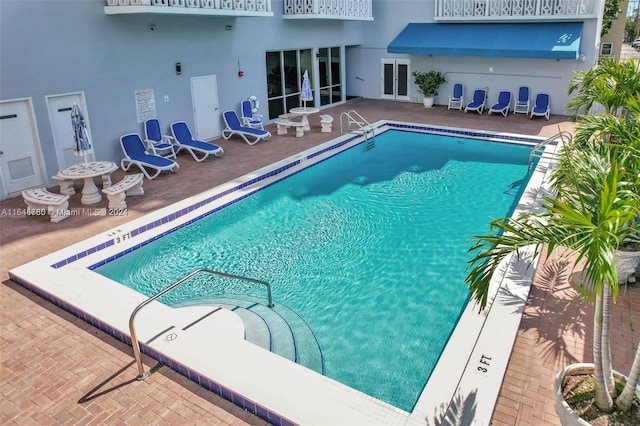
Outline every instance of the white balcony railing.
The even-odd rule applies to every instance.
[[[436,8],[434,16],[435,21],[452,20],[468,22],[470,21],[497,20],[550,20],[571,19],[592,18],[597,16],[600,0],[436,0]]]
[[[271,0],[107,0],[107,5],[104,10],[108,14],[139,13],[187,14],[214,15],[241,16],[273,16],[271,8]]]
[[[373,20],[372,9],[372,0],[284,0],[284,18],[299,18],[303,19],[308,18],[337,19],[348,20]]]

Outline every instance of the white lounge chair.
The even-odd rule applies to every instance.
[[[454,84],[452,95],[449,96],[448,109],[455,109],[462,110],[463,106],[463,85],[459,83]]]
[[[501,113],[505,118],[508,114],[511,103],[511,92],[507,91],[500,91],[499,94],[498,99],[496,104],[492,105],[488,112],[489,116],[492,112]]]
[[[217,157],[221,156],[224,152],[220,146],[204,141],[194,139],[186,122],[182,121],[171,123],[171,129],[177,148],[177,152],[179,152],[183,149],[190,153],[193,158],[198,162],[201,162],[206,159],[209,155],[213,155]]]
[[[514,104],[514,108],[513,110],[514,114],[517,113],[523,113],[528,115],[530,110],[530,92],[528,87],[524,86],[519,87],[518,96]]]
[[[222,132],[222,137],[228,140],[234,135],[240,136],[247,144],[252,145],[260,141],[269,139],[271,135],[268,131],[249,127],[243,126],[235,111],[231,110],[223,112],[223,117],[226,127]]]
[[[486,99],[487,93],[485,89],[476,89],[474,92],[473,100],[466,106],[464,112],[466,113],[469,111],[475,111],[482,115],[486,103]]]
[[[250,99],[241,101],[241,119],[243,126],[255,128],[264,130],[263,124],[262,115],[254,113],[252,103]]]
[[[535,116],[544,116],[549,121],[550,107],[550,99],[549,95],[544,93],[539,93],[541,94],[537,94],[535,104],[531,111],[531,115],[530,118],[533,118]]]
[[[147,119],[144,124],[145,134],[145,143],[147,144],[147,148],[153,153],[168,158],[176,158],[176,154],[173,143],[173,138],[168,135],[163,135],[161,131],[158,119]]]
[[[143,141],[137,133],[129,133],[120,137],[121,146],[125,156],[121,162],[121,167],[124,171],[128,171],[131,166],[136,164],[148,179],[153,179],[159,175],[162,171],[170,171],[174,172],[178,170],[179,166],[174,160],[166,158],[156,154],[149,154],[146,150]],[[156,170],[151,175],[148,169]]]

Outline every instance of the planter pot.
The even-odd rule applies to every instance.
[[[554,382],[555,402],[555,409],[563,426],[591,426],[591,424],[579,417],[571,408],[564,399],[562,392],[562,387],[565,377],[583,374],[593,374],[593,363],[577,363],[569,365],[564,368],[557,374]],[[613,373],[615,379],[623,378],[627,379],[624,375],[614,370]],[[638,391],[640,387],[636,387],[636,395],[638,395]]]
[[[423,97],[423,104],[425,108],[429,108],[433,107],[434,101],[434,97],[425,97],[427,96]]]
[[[593,364],[589,363],[578,363],[569,365],[564,368],[557,374],[554,382],[555,402],[555,410],[559,417],[560,421],[563,426],[590,426],[589,423],[579,417],[571,408],[565,400],[562,393],[562,387],[565,377],[568,376],[593,372]]]
[[[618,272],[618,281],[622,284],[627,282],[628,278],[632,275],[636,273],[640,264],[640,251],[627,251],[618,250],[616,253],[616,268]]]

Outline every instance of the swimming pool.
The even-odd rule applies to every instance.
[[[507,215],[527,182],[530,146],[392,130],[376,137],[375,148],[367,151],[358,146],[300,172],[210,216],[97,269],[100,274],[151,297],[197,268],[208,268],[267,281],[272,285],[274,303],[286,305],[300,316],[316,336],[324,364],[318,365],[319,356],[309,355],[311,367],[340,382],[407,411],[411,411],[469,298],[464,281],[469,236],[486,232],[490,219]],[[182,286],[163,298],[170,306],[201,301],[221,302],[215,295],[254,293],[256,302],[264,301],[262,293],[237,288],[237,282],[205,276],[195,284]],[[261,327],[265,321],[269,332],[279,330],[260,314],[260,318],[244,317],[247,329]],[[256,337],[268,348],[273,339]],[[239,313],[238,304],[224,304]],[[295,346],[284,340],[282,345]]]
[[[485,351],[477,361],[483,360],[492,365],[483,377],[484,387],[491,380],[498,388],[501,377],[499,364],[508,360],[508,350],[503,358],[497,356],[494,341],[490,350],[483,349],[478,334],[490,321],[491,315],[479,315],[470,307],[466,307],[459,318],[459,326],[451,337],[443,356],[449,366],[437,366],[411,413],[396,409],[373,398],[369,398],[318,375],[279,364],[279,360],[257,353],[238,342],[228,342],[227,347],[241,347],[244,352],[241,358],[235,356],[225,362],[240,363],[246,371],[249,361],[242,362],[244,356],[256,357],[287,371],[270,381],[264,379],[265,371],[252,371],[249,387],[244,383],[234,383],[234,377],[225,378],[225,371],[212,374],[202,372],[211,367],[198,360],[183,360],[194,356],[174,342],[170,343],[165,339],[149,340],[165,329],[159,326],[170,322],[166,316],[179,310],[153,305],[150,319],[141,319],[141,330],[147,334],[147,351],[174,352],[169,355],[157,355],[167,364],[209,388],[217,391],[237,403],[259,413],[264,410],[295,422],[308,423],[310,418],[316,423],[328,418],[341,420],[371,418],[378,422],[400,416],[405,422],[433,414],[433,407],[449,400],[463,388],[465,365],[472,364],[476,350]],[[175,227],[201,219],[218,206],[251,193],[257,185],[270,185],[280,175],[295,173],[313,161],[331,156],[337,151],[357,145],[359,141],[349,137],[343,137],[322,146],[312,152],[306,152],[251,175],[242,183],[234,182],[201,195],[120,228],[87,241],[83,247],[73,246],[63,253],[59,252],[41,259],[39,270],[45,265],[49,280],[59,284],[51,286],[33,274],[34,267],[13,269],[11,277],[32,288],[37,281],[39,292],[127,342],[126,320],[133,307],[143,299],[139,294],[118,288],[118,296],[113,295],[113,282],[87,269],[101,263],[107,264],[142,245],[172,233]],[[269,394],[277,393],[274,389],[278,380],[284,380],[284,389],[290,392],[293,387],[297,397],[304,401],[296,411],[292,402],[270,401],[269,396],[256,397],[256,388],[262,388],[258,383],[267,383]],[[461,130],[429,128],[424,126],[395,123],[377,123],[378,129],[399,128],[407,130],[453,134]],[[493,135],[476,132],[477,136],[509,141],[518,140],[522,143],[536,143],[538,139],[508,135]],[[79,293],[74,282],[80,280],[96,285],[91,298]],[[220,356],[220,348],[198,339],[198,350]],[[308,389],[301,390],[298,381],[304,378],[318,384],[322,390],[318,392]],[[112,305],[104,302],[115,298],[115,304],[126,305],[116,314]],[[539,186],[541,177],[537,167],[530,183]],[[186,343],[190,336],[180,336],[180,344]],[[484,415],[490,417],[494,399]],[[64,300],[60,294],[61,289],[69,291]],[[465,333],[457,337],[458,329],[464,329]],[[190,312],[202,312],[192,306]],[[468,333],[476,336],[470,341]]]

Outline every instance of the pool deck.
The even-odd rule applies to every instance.
[[[21,197],[0,201],[0,264],[4,286],[0,286],[1,349],[2,353],[0,419],[3,424],[137,424],[160,423],[258,425],[266,422],[212,393],[165,367],[144,381],[135,381],[137,370],[129,347],[8,280],[8,270],[245,174],[336,137],[340,134],[339,113],[353,108],[371,122],[387,119],[454,127],[550,137],[560,130],[571,130],[574,126],[563,117],[552,116],[550,121],[517,115],[502,116],[448,111],[443,105],[427,110],[417,104],[369,100],[354,100],[321,112],[334,116],[333,133],[320,133],[319,114],[310,117],[312,131],[297,139],[294,132],[278,137],[275,124],[268,127],[273,135],[271,140],[250,146],[238,138],[214,141],[225,149],[225,156],[197,163],[186,152],[177,156],[181,167],[177,174],[164,173],[153,181],[144,180],[145,196],[127,197],[128,217],[74,216],[55,225],[43,218],[6,214],[25,207]],[[581,301],[567,283],[568,273],[550,258],[539,268],[530,292],[492,420],[492,425],[542,425],[559,424],[554,411],[553,380],[558,369],[571,362],[591,360],[591,306]],[[640,339],[631,326],[640,320],[640,288],[630,287],[622,291],[614,308],[613,359],[616,370],[626,371],[632,363],[635,346]],[[79,195],[70,199],[70,208],[80,208]],[[120,169],[113,177],[116,182],[124,173]],[[96,206],[107,207],[105,199]],[[147,367],[155,363],[145,358]]]

